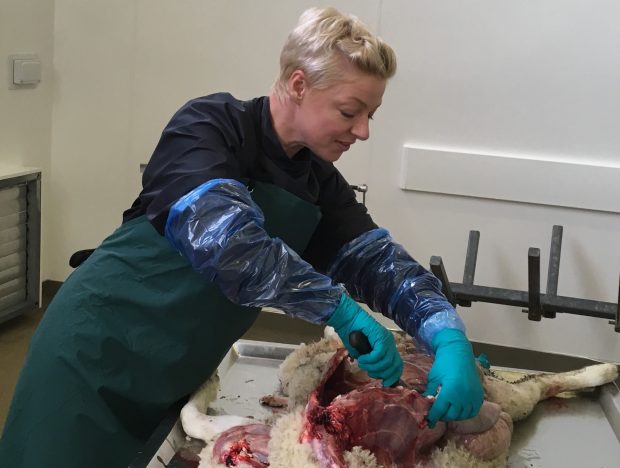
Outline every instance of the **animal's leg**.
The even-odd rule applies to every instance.
[[[510,383],[491,376],[485,376],[483,383],[487,400],[497,403],[516,421],[520,420],[528,416],[538,402],[567,391],[578,391],[606,384],[618,378],[618,367],[614,364],[600,364],[591,366],[575,371],[553,374],[539,374],[515,383]]]
[[[207,415],[207,409],[210,403],[216,399],[219,386],[219,379],[216,371],[191,397],[181,410],[180,417],[183,428],[186,434],[193,438],[200,439],[207,442],[215,436],[225,431],[234,426],[256,422],[250,419],[237,416],[215,416]]]

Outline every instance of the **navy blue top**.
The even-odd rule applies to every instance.
[[[305,147],[291,158],[287,156],[278,139],[271,121],[268,96],[241,102],[226,92],[192,99],[177,111],[164,130],[151,158],[144,171],[142,180],[143,190],[130,208],[124,212],[123,222],[145,214],[162,236],[170,207],[181,197],[206,181],[217,178],[235,179],[247,184],[258,181],[276,185],[304,200],[321,207],[322,219],[302,257],[320,271],[325,271],[334,255],[344,244],[377,227],[363,205],[357,202],[355,193],[333,164],[322,160]]]

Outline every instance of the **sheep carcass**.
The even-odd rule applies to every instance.
[[[269,424],[229,416],[217,417],[205,416],[206,404],[214,399],[213,389],[218,384],[212,381],[188,403],[181,416],[184,428],[189,435],[205,440],[208,444],[201,454],[201,467],[222,466],[281,467],[363,467],[386,466],[410,467],[421,466],[498,467],[505,466],[512,429],[512,421],[527,417],[538,401],[568,391],[594,387],[614,380],[618,374],[617,366],[610,364],[591,366],[580,371],[536,376],[515,384],[509,383],[480,371],[485,391],[485,402],[478,417],[466,421],[437,424],[433,429],[428,428],[425,418],[432,401],[421,396],[432,361],[431,357],[419,352],[410,340],[401,340],[399,346],[405,365],[403,376],[405,387],[383,388],[379,382],[370,378],[346,357],[346,352],[338,340],[332,337],[299,348],[284,361],[280,368],[281,391],[287,398],[288,410]],[[265,401],[283,401],[272,397]]]

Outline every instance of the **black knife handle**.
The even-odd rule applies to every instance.
[[[349,341],[352,347],[358,351],[362,355],[370,353],[373,350],[366,335],[359,331],[352,331],[349,336]]]
[[[359,331],[352,331],[349,336],[349,341],[352,347],[358,351],[362,355],[368,354],[373,350],[366,335]],[[400,385],[405,386],[402,380],[397,380],[399,381],[393,383],[390,387],[395,387]]]

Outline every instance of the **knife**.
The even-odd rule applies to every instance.
[[[373,350],[366,335],[359,331],[354,331],[349,334],[349,342],[353,348],[357,351],[362,355],[370,353]],[[404,382],[400,379],[389,387],[406,386]]]

